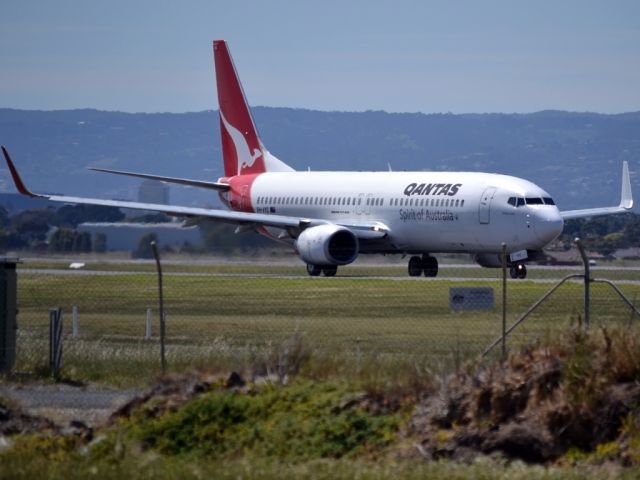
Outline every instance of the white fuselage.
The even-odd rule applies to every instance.
[[[386,243],[363,244],[360,249],[362,253],[379,251],[416,252],[500,252],[502,241],[507,244],[509,252],[524,250],[539,250],[559,235],[562,231],[563,221],[549,194],[533,183],[519,178],[503,175],[472,172],[278,172],[258,174],[243,196],[243,202],[248,202],[253,212],[299,217],[320,218],[333,223],[349,225],[378,222],[389,228],[389,237]],[[277,237],[282,230],[267,227],[268,234]]]

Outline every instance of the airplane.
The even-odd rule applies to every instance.
[[[306,264],[309,276],[335,276],[339,266],[351,264],[362,254],[409,254],[408,271],[409,276],[437,277],[439,264],[433,253],[470,253],[481,267],[501,267],[502,242],[506,244],[511,278],[523,278],[527,275],[526,262],[538,259],[543,249],[563,231],[564,220],[625,212],[633,207],[628,165],[623,161],[621,199],[619,206],[561,211],[544,189],[525,179],[499,174],[475,172],[328,172],[296,171],[268,151],[260,139],[226,42],[216,39],[213,46],[224,170],[224,176],[215,181],[197,180],[99,168],[91,170],[215,190],[228,210],[167,205],[34,193],[27,188],[6,148],[2,145],[2,151],[16,187],[21,194],[65,203],[99,205],[160,212],[175,216],[200,217],[236,224],[236,232],[254,230],[275,240],[291,245]]]

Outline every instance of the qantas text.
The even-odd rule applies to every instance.
[[[415,195],[442,195],[453,196],[457,194],[459,189],[463,184],[429,184],[421,183],[423,184],[411,183],[404,188],[404,193],[406,196]]]

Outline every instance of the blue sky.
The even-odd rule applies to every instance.
[[[0,18],[0,107],[39,109],[93,108],[134,112],[195,111],[217,108],[210,41],[219,38],[227,39],[250,104],[346,111],[383,110],[394,112],[530,112],[549,109],[614,113],[640,110],[640,2],[634,0],[442,1],[280,1],[137,1],[3,0]]]

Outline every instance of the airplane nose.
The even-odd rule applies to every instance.
[[[560,235],[563,229],[564,223],[562,218],[557,210],[554,212],[544,212],[537,215],[534,224],[535,233],[540,239],[546,243],[550,242]]]

